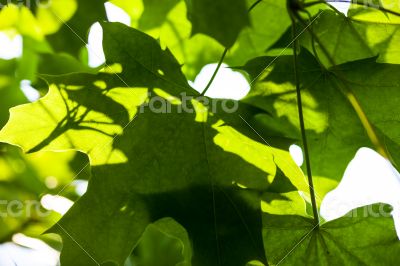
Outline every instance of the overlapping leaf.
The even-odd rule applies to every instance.
[[[204,104],[193,99],[187,103],[181,102],[176,97],[183,93],[192,96],[198,95],[188,87],[178,64],[168,50],[162,51],[156,41],[137,31],[118,24],[104,24],[105,39],[104,44],[108,65],[99,75],[79,74],[48,78],[50,89],[47,96],[35,103],[13,109],[10,122],[0,134],[3,141],[19,145],[28,151],[77,149],[89,154],[92,166],[92,177],[88,191],[52,230],[63,235],[64,246],[61,260],[64,265],[87,265],[108,262],[122,264],[137,243],[148,225],[164,217],[171,217],[187,230],[193,246],[192,265],[242,265],[251,260],[265,261],[261,232],[260,197],[277,175],[281,178],[290,178],[290,182],[306,192],[307,186],[300,171],[291,160],[287,151],[268,146],[243,120],[253,113],[252,108],[240,105],[236,113],[224,112],[220,101],[214,101],[215,109],[212,113],[206,110]],[[160,113],[152,103],[148,92],[159,95],[171,104],[169,111]],[[180,112],[184,104],[194,112]],[[23,136],[30,132],[35,132],[29,140]],[[283,141],[275,144],[287,148]],[[150,100],[147,107],[142,105]],[[15,124],[21,120],[27,122]]]
[[[300,57],[300,76],[307,134],[310,142],[311,156],[311,163],[321,199],[324,194],[336,184],[326,179],[340,180],[348,163],[359,148],[367,146],[387,150],[395,164],[399,159],[398,151],[399,143],[398,127],[399,121],[397,115],[398,97],[393,96],[398,94],[399,82],[396,74],[399,70],[398,65],[380,64],[376,63],[374,58],[353,62],[338,66],[328,71],[323,69],[310,54],[304,51]],[[245,101],[269,112],[272,116],[260,115],[258,119],[268,128],[276,130],[276,135],[282,134],[293,139],[301,140],[298,120],[296,95],[294,81],[293,56],[286,56],[277,59],[265,57],[252,60],[245,67],[254,77],[268,66],[263,75],[259,79]],[[351,91],[364,112],[360,115],[343,92]],[[377,134],[379,143],[371,143],[370,134]],[[365,129],[365,125],[367,119],[372,125],[372,129]],[[324,183],[324,187],[318,188],[320,182]]]
[[[210,63],[214,63],[218,61],[224,49],[222,45],[207,35],[199,33],[191,36],[192,24],[187,17],[187,7],[185,1],[171,1],[165,7],[153,5],[151,1],[144,1],[142,6],[139,2],[112,1],[114,3],[124,9],[131,17],[133,27],[147,33],[153,37],[159,39],[162,47],[168,47],[172,53],[182,65],[182,71],[189,80],[194,80],[196,76],[205,65]],[[250,22],[239,34],[235,43],[228,53],[225,61],[228,65],[235,66],[243,65],[249,58],[264,55],[266,51],[285,31],[289,25],[290,20],[286,12],[286,5],[284,1],[277,2],[270,0],[258,1],[248,0],[246,8]],[[280,16],[274,16],[278,12],[283,14]],[[155,14],[163,14],[158,16]]]

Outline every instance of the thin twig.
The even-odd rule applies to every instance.
[[[298,42],[296,38],[297,29],[296,28],[296,23],[295,19],[291,14],[292,26],[293,52],[294,56],[293,57],[293,61],[295,81],[299,119],[303,145],[304,152],[306,165],[307,174],[310,190],[310,194],[313,212],[315,226],[318,227],[319,225],[319,218],[316,201],[315,195],[315,191],[313,183],[311,165],[309,152],[304,121],[304,117],[302,104],[302,100],[300,88],[300,83],[298,70],[297,47]]]
[[[228,51],[228,48],[225,48],[223,53],[218,63],[217,67],[214,72],[212,76],[204,90],[202,91],[201,96],[204,96],[208,90],[211,86],[221,66],[226,55]]]

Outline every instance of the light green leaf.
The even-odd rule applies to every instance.
[[[355,5],[351,6],[348,16],[355,21],[356,30],[362,33],[363,38],[367,40],[369,45],[372,47],[374,52],[379,55],[377,62],[386,63],[400,64],[400,53],[397,45],[400,39],[400,7],[397,1],[391,0],[383,0],[372,4],[376,7],[386,8],[396,13],[398,15],[381,11],[375,8],[366,8],[365,6]]]
[[[45,35],[52,34],[58,31],[62,25],[71,19],[76,10],[76,0],[53,0],[46,3],[38,1],[25,1],[26,6],[22,5],[20,1],[8,1],[2,0],[2,9],[0,13],[0,29],[9,29],[13,28],[23,35],[28,36],[37,40],[43,40]]]
[[[241,31],[237,41],[230,50],[226,61],[232,66],[237,66],[242,65],[251,58],[259,56],[265,55],[268,49],[283,35],[290,25],[290,19],[286,9],[286,1],[262,0],[249,11],[250,25]],[[254,4],[255,1],[248,1],[249,5]],[[288,42],[285,46],[289,44]]]
[[[396,13],[400,14],[400,6],[396,0],[374,0],[367,2],[361,0],[352,1],[348,14],[348,16],[355,20],[357,20],[382,24],[400,24],[400,17]]]
[[[77,0],[52,0],[47,3],[43,2],[39,3],[34,9],[35,16],[38,22],[41,26],[43,33],[47,35],[52,34],[58,31],[63,25],[63,24],[68,22],[72,17],[77,9]]]
[[[43,40],[44,36],[40,26],[35,17],[32,13],[27,7],[23,6],[19,7],[13,4],[10,4],[3,7],[0,11],[0,30],[13,30],[23,35],[29,36],[35,39],[39,40]]]
[[[139,20],[139,28],[144,30],[148,29],[152,29],[152,28],[161,26],[165,21],[170,10],[180,2],[180,0],[165,0],[162,5],[156,0],[143,0],[143,4],[144,8],[143,12]]]
[[[308,28],[315,33],[314,39],[309,32],[301,36],[301,44],[311,52],[314,52],[312,42],[319,59],[325,66],[329,67],[335,64],[339,64],[371,57],[378,56],[377,61],[381,63],[400,63],[400,56],[397,44],[400,37],[399,32],[400,26],[397,21],[386,17],[377,19],[374,15],[362,16],[357,12],[350,12],[348,18],[342,14],[338,14],[333,11],[324,11],[316,21]],[[329,59],[321,47],[321,45],[325,47],[325,50],[333,60]],[[365,7],[363,13],[365,13]]]

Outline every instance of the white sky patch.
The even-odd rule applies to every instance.
[[[57,195],[53,196],[55,195],[45,194],[41,199],[41,204],[45,209],[54,211],[62,215],[63,215],[72,207],[73,203],[72,201],[64,197]]]
[[[241,73],[231,70],[226,64],[222,64],[220,69],[211,86],[207,91],[206,96],[214,98],[222,98],[238,100],[246,96],[250,89],[250,85],[246,79]],[[190,83],[198,92],[202,92],[207,85],[217,66],[217,64],[209,64],[204,67],[195,79],[195,81]]]
[[[54,250],[47,245],[47,244],[42,241],[38,239],[29,237],[21,233],[17,233],[12,236],[12,241],[17,244],[28,248],[35,249],[45,249]],[[57,254],[57,251],[53,250],[55,251],[53,252]]]
[[[350,162],[340,183],[337,188],[327,194],[322,202],[320,210],[321,215],[327,220],[332,220],[341,217],[353,209],[375,203],[386,203],[392,205],[394,209],[392,213],[398,234],[400,237],[400,175],[394,167],[387,160],[371,149],[367,148],[361,148],[357,153],[354,159]]]
[[[74,180],[73,183],[75,186],[75,192],[80,196],[81,196],[85,193],[86,193],[88,185],[88,181],[86,180]]]
[[[302,166],[304,161],[303,156],[302,148],[297,145],[294,144],[289,147],[290,156],[291,155],[294,161],[298,166]]]
[[[330,4],[340,11],[341,12],[345,14],[347,17],[347,13],[349,9],[351,4],[350,3],[338,2],[331,2]]]
[[[129,26],[131,25],[131,19],[130,17],[124,10],[117,6],[109,2],[106,2],[105,5],[106,12],[108,20],[111,22],[119,22]]]
[[[88,39],[88,43],[87,47],[89,56],[89,66],[93,67],[97,67],[105,63],[105,57],[102,44],[103,38],[103,30],[99,23],[94,23],[90,29]],[[107,17],[110,22],[119,22],[124,24],[130,26],[131,22],[131,18],[125,11],[111,3],[107,2],[105,6]]]
[[[32,102],[36,101],[40,98],[40,94],[36,89],[31,86],[31,81],[27,80],[22,80],[20,83],[20,88],[21,90],[29,101]]]
[[[59,253],[43,242],[43,241],[25,236],[25,235],[18,233],[13,236],[12,239],[14,243],[10,243],[10,242],[0,245],[0,265],[5,266],[16,266],[14,265],[23,266],[34,265],[47,266],[51,266],[58,265]]]
[[[23,44],[23,40],[21,35],[16,35],[12,37],[11,37],[3,32],[0,32],[0,58],[8,60],[15,58],[17,58],[22,56]]]
[[[93,67],[97,67],[103,64],[104,64],[105,60],[105,55],[104,55],[102,42],[103,38],[103,30],[100,24],[98,23],[94,23],[90,29],[88,37],[88,42],[87,46],[89,58],[89,66]]]

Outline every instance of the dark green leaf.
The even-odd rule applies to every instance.
[[[50,88],[48,95],[36,103],[12,109],[13,119],[0,134],[2,140],[19,145],[28,151],[75,149],[84,151],[91,157],[92,175],[88,191],[52,230],[63,235],[64,246],[61,260],[64,265],[88,265],[113,261],[122,264],[142,235],[148,225],[166,217],[171,217],[187,230],[193,246],[192,265],[243,265],[252,260],[265,261],[261,236],[260,197],[277,175],[288,178],[298,188],[305,191],[307,187],[301,173],[291,160],[287,150],[270,147],[241,119],[247,119],[255,110],[241,104],[235,113],[224,112],[222,101],[213,100],[217,109],[212,112],[207,110],[203,104],[193,99],[187,103],[180,103],[178,99],[173,97],[185,92],[189,97],[198,95],[186,83],[179,66],[168,50],[162,51],[156,41],[142,33],[117,23],[105,23],[104,28],[104,44],[108,66],[102,72],[118,71],[116,74],[101,73],[97,75],[80,74],[57,77],[48,77]],[[165,101],[172,103],[171,110],[161,114],[150,107],[139,107],[148,100],[148,92],[159,95]],[[37,132],[27,140],[20,132]],[[179,112],[183,104],[195,112]],[[22,119],[27,122],[18,125],[13,122]],[[274,145],[276,141],[270,140],[270,144]]]
[[[214,38],[226,47],[231,47],[234,43],[240,32],[243,28],[249,24],[249,21],[246,4],[246,0],[238,0],[234,1],[224,0],[186,0],[188,8],[188,17],[192,24],[192,34],[203,33],[208,35]]]
[[[395,132],[398,132],[399,119],[394,111],[399,104],[398,97],[392,97],[398,94],[400,82],[395,74],[400,68],[396,65],[375,63],[375,58],[358,61],[338,66],[328,71],[320,67],[315,59],[304,51],[300,56],[300,75],[305,122],[311,155],[311,163],[319,197],[319,200],[328,191],[334,187],[335,183],[326,179],[340,180],[348,163],[354,156],[357,150],[363,146],[386,150],[397,164],[400,158],[398,151],[400,140]],[[290,138],[300,140],[300,134],[294,78],[293,60],[292,56],[285,56],[277,59],[265,57],[254,59],[244,67],[254,78],[268,66],[260,76],[245,101],[265,110],[272,115],[257,115],[260,122],[270,132]],[[363,110],[364,115],[360,115],[344,92],[349,90]],[[363,119],[367,119],[372,125],[372,132],[368,132]],[[376,134],[379,139],[377,143],[371,143],[371,134]]]
[[[78,0],[78,7],[75,13],[71,19],[67,21],[63,21],[63,25],[59,31],[47,37],[48,40],[56,52],[66,52],[77,57],[81,54],[81,49],[85,46],[88,40],[87,39],[90,27],[96,22],[100,22],[106,20],[106,14],[104,4],[106,0]]]

